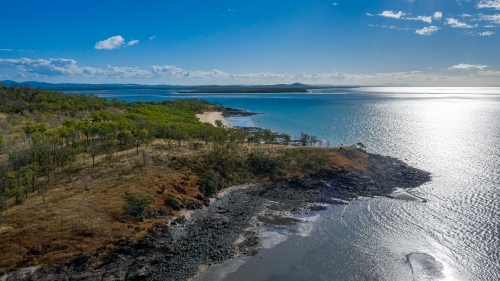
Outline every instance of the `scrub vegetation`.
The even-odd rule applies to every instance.
[[[108,100],[92,95],[67,94],[30,88],[25,86],[7,87],[0,84],[0,270],[66,260],[84,251],[97,258],[113,250],[114,242],[125,237],[137,241],[154,223],[165,223],[166,218],[179,215],[180,210],[198,208],[207,203],[210,196],[222,189],[235,184],[282,180],[291,181],[299,179],[319,180],[321,176],[353,169],[361,170],[365,168],[366,154],[354,148],[323,148],[306,146],[300,147],[290,146],[290,136],[265,130],[251,133],[238,129],[201,123],[194,114],[220,109],[202,100],[183,100],[159,102],[141,102],[127,103],[116,100]],[[303,133],[299,142],[305,145],[313,143],[315,138]]]

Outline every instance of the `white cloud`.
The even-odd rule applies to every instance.
[[[119,36],[114,36],[102,41],[97,42],[95,45],[95,49],[102,50],[112,50],[118,48],[120,48],[125,42],[124,38],[122,36],[118,35]]]
[[[487,65],[483,65],[475,64],[476,65],[470,64],[466,64],[460,63],[462,64],[455,65],[447,69],[452,70],[457,69],[462,70],[477,69],[483,70],[483,69],[488,67]]]
[[[180,68],[178,68],[172,65],[167,65],[169,66],[152,66],[152,72],[156,75],[167,77],[171,77],[180,78],[184,77],[187,73],[187,72]]]
[[[141,41],[137,40],[133,40],[129,41],[126,45],[128,46],[132,46],[137,44]]]
[[[472,28],[475,26],[472,26],[466,23],[462,22],[459,21],[453,18],[447,18],[446,21],[447,21],[446,24],[449,25],[454,28]]]
[[[339,4],[335,2],[331,5],[336,6]]]
[[[433,14],[433,18],[437,20],[441,20],[441,19],[443,15],[443,13],[439,11],[438,11]]]
[[[490,31],[484,31],[486,32],[476,33],[480,36],[490,36],[495,34],[494,32]]]
[[[415,17],[406,17],[402,19],[409,20],[418,20],[428,23],[432,23],[432,17],[430,16],[419,16]]]
[[[392,18],[396,19],[400,19],[406,14],[401,11],[395,13],[391,10],[389,11],[384,11],[380,14],[377,14],[380,16]]]
[[[365,13],[366,16],[372,16],[370,17],[375,16],[373,14],[369,13]]]
[[[149,37],[149,40],[154,40],[156,37],[156,35],[152,35],[154,36]]]
[[[378,27],[390,29],[397,30],[407,30],[412,29],[408,27],[404,28],[399,27],[392,25],[389,26],[385,25],[378,25],[368,24],[368,26],[373,27]]]
[[[108,77],[113,78],[125,78],[123,79],[130,78],[149,78],[153,77],[153,75],[150,71],[139,69],[141,68],[135,67],[117,67],[109,65],[108,66],[108,70],[106,73]]]
[[[490,8],[498,10],[500,10],[500,0],[482,0],[477,4],[477,8],[479,9],[484,8]]]
[[[0,51],[9,51],[10,52],[14,50],[10,49],[0,49]]]
[[[486,25],[483,27],[488,28],[494,28],[498,26],[493,25]]]
[[[492,22],[496,24],[500,24],[500,14],[497,14],[493,15],[480,15],[480,17],[479,19],[484,21],[488,21]]]
[[[397,19],[411,20],[415,20],[422,21],[428,23],[432,23],[433,18],[437,20],[441,20],[442,16],[442,12],[436,12],[431,16],[420,16],[410,17],[412,16],[405,17],[406,13],[405,13],[401,11],[395,12],[391,10],[387,10],[389,11],[383,11],[382,13],[378,14],[380,16],[392,18]],[[372,14],[366,13],[367,16],[373,16]]]
[[[459,16],[461,17],[472,17],[472,15],[464,13]]]
[[[98,69],[85,67],[83,68],[78,67],[76,61],[71,59],[66,59],[62,58],[54,59],[51,58],[47,59],[38,59],[34,60],[26,58],[21,58],[19,59],[0,59],[0,67],[11,68],[18,70],[18,71],[32,73],[40,75],[53,76],[78,75],[85,74],[96,74]]]
[[[438,27],[434,26],[428,26],[430,27],[425,27],[421,29],[418,29],[414,32],[420,35],[427,36],[432,34],[438,31],[439,29]]]

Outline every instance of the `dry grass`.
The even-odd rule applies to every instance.
[[[142,162],[142,152],[135,156],[135,149],[119,152],[112,164],[103,163],[104,157],[96,158],[96,167],[92,168],[88,157],[85,165],[79,163],[80,175],[74,177],[70,183],[67,175],[61,172],[54,174],[51,187],[44,197],[36,193],[31,195],[20,205],[15,205],[11,201],[9,208],[3,214],[3,224],[0,229],[0,268],[10,268],[14,266],[23,266],[48,263],[68,259],[84,251],[93,253],[97,256],[110,250],[112,242],[122,237],[130,237],[135,240],[144,235],[146,230],[155,222],[162,220],[148,219],[142,222],[125,213],[126,194],[150,194],[154,199],[153,208],[168,208],[163,205],[166,194],[175,196],[182,201],[199,201],[200,193],[197,185],[198,177],[190,172],[176,171],[170,168],[165,168],[161,162],[144,167],[136,162]],[[148,151],[157,162],[163,150],[157,142]],[[85,190],[82,179],[89,176],[89,191]],[[194,153],[185,151],[185,157],[192,157]],[[179,150],[174,154],[181,154]]]
[[[125,212],[126,194],[150,194],[154,199],[153,207],[158,209],[163,208],[175,215],[176,213],[164,204],[165,197],[171,195],[184,203],[191,201],[201,203],[202,196],[198,185],[199,175],[188,169],[175,169],[167,166],[166,151],[162,141],[156,140],[146,152],[152,156],[153,162],[146,166],[142,165],[142,152],[136,155],[135,148],[118,152],[111,164],[106,163],[103,155],[96,159],[97,167],[91,168],[91,158],[87,156],[85,166],[80,156],[78,166],[79,174],[69,182],[68,176],[60,171],[54,174],[51,186],[46,195],[32,194],[20,205],[14,205],[10,201],[10,207],[3,214],[4,223],[0,228],[0,268],[9,268],[49,263],[66,260],[84,251],[91,253],[96,258],[110,252],[113,248],[112,242],[124,237],[129,237],[136,241],[146,233],[153,223],[163,221],[156,219],[146,219],[141,222]],[[354,148],[330,149],[307,147],[286,147],[287,150],[300,150],[307,155],[314,155],[326,157],[328,169],[365,169],[366,155]],[[200,150],[193,151],[176,147],[171,156],[187,158],[192,166],[196,165],[201,153],[205,153],[207,148],[203,145]],[[284,146],[271,145],[266,147],[278,153]],[[85,189],[82,179],[89,177],[89,190]],[[298,175],[301,171],[287,171],[289,176]]]

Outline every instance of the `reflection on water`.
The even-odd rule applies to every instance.
[[[341,207],[331,207],[320,214],[316,224],[306,236],[293,235],[271,248],[261,250],[257,256],[248,258],[226,272],[223,280],[500,280],[500,88],[363,88],[359,89],[334,89],[316,94],[222,95],[203,95],[207,100],[228,106],[267,113],[250,117],[254,124],[277,131],[286,132],[295,137],[304,131],[336,144],[350,144],[362,141],[370,151],[403,159],[409,164],[432,173],[432,181],[409,192],[428,201],[424,204],[386,198],[362,199]]]
[[[297,135],[300,131],[309,132],[334,143],[348,144],[362,141],[370,151],[405,159],[410,165],[432,172],[433,181],[411,191],[416,196],[427,199],[425,204],[384,198],[366,199],[353,202],[345,207],[334,207],[324,212],[318,225],[308,237],[293,236],[273,248],[261,250],[257,257],[251,257],[233,273],[227,275],[225,280],[500,280],[500,274],[500,179],[500,92],[497,87],[478,94],[462,94],[449,88],[438,93],[405,95],[397,92],[386,94],[311,95],[310,100],[280,102],[286,105],[286,109],[275,105],[255,106],[249,110],[263,111],[268,114],[252,117],[253,121],[277,131],[285,131]]]

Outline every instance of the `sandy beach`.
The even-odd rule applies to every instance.
[[[215,121],[218,120],[222,121],[222,124],[225,126],[231,127],[227,121],[225,119],[222,114],[222,112],[206,112],[202,114],[197,114],[196,117],[199,118],[200,121],[204,123],[209,123],[215,126],[216,126]]]

